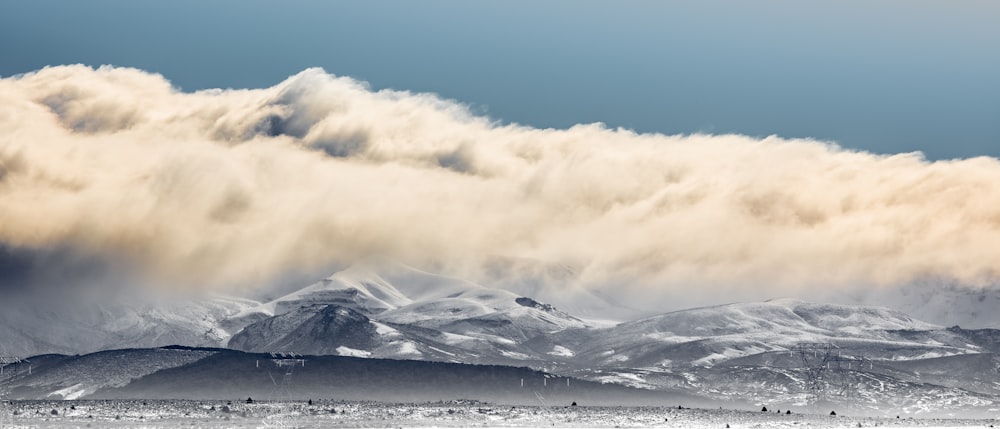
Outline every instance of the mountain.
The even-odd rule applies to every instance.
[[[736,358],[760,353],[786,350],[801,344],[816,343],[831,344],[844,352],[875,353],[881,358],[914,357],[928,355],[942,355],[976,352],[960,341],[952,341],[952,345],[906,338],[905,331],[923,332],[942,331],[940,327],[915,320],[900,312],[878,307],[818,304],[792,300],[776,300],[762,303],[744,303],[685,310],[625,323],[605,329],[589,337],[580,345],[567,341],[562,345],[576,351],[577,363],[592,366],[627,366],[631,367],[670,366],[676,363],[709,366]]]
[[[738,398],[749,402],[798,406],[828,404],[858,411],[897,410],[908,413],[924,413],[971,408],[986,410],[1000,408],[1000,359],[996,354],[1000,331],[945,328],[913,319],[904,313],[881,307],[808,303],[795,300],[776,300],[760,303],[743,303],[684,310],[581,333],[570,331],[553,335],[550,340],[568,350],[575,358],[565,361],[556,371],[592,380],[650,388],[681,388],[721,400]]]
[[[489,288],[462,280],[433,274],[400,265],[394,265],[377,272],[366,267],[354,267],[239,314],[236,318],[254,321],[232,337],[227,346],[235,349],[254,352],[283,351],[305,354],[335,354],[351,356],[431,360],[457,362],[506,364],[540,360],[523,344],[535,338],[572,328],[585,329],[596,325],[528,297],[522,297],[505,290]]]
[[[364,315],[351,309],[334,305],[315,305],[300,307],[286,313],[257,322],[247,327],[229,341],[230,345],[237,349],[266,350],[307,350],[319,354],[362,354],[365,358],[372,353],[363,350],[377,349],[385,344],[379,332],[379,327],[373,323]]]
[[[191,364],[212,355],[215,351],[207,349],[161,349],[137,349],[111,350],[82,355],[59,355],[53,354],[30,357],[27,362],[8,366],[5,370],[3,379],[4,389],[2,393],[5,398],[35,398],[76,399],[85,398],[100,391],[127,386],[134,380],[139,379],[161,370]]]
[[[183,298],[159,296],[141,296],[137,294],[119,294],[112,300],[97,296],[90,291],[69,289],[54,293],[43,293],[31,295],[7,296],[0,304],[0,354],[8,356],[27,356],[42,353],[81,353],[125,347],[153,347],[174,344],[184,344],[196,346],[217,346],[225,343],[238,326],[226,325],[231,318],[258,304],[249,300],[213,295]]]
[[[568,265],[555,265],[537,260],[527,258],[493,257],[484,267],[483,277],[488,279],[491,286],[554,305],[572,314],[589,320],[618,321],[628,320],[653,313],[630,307],[611,295],[576,286],[580,273],[579,268]]]
[[[680,389],[714,401],[740,401],[801,406],[832,403],[867,411],[893,409],[917,412],[959,408],[1000,409],[996,398],[1000,395],[1000,330],[940,326],[883,306],[817,303],[786,299],[695,308],[615,324],[584,318],[537,298],[395,264],[357,265],[300,288],[288,288],[265,302],[221,297],[170,300],[135,297],[108,302],[65,296],[49,301],[3,301],[0,320],[7,329],[0,331],[0,353],[25,355],[39,351],[60,353],[35,357],[31,365],[61,365],[49,377],[81,381],[72,385],[35,380],[18,387],[29,396],[56,386],[63,397],[87,397],[167,369],[164,365],[187,365],[204,358],[207,349],[166,352],[159,349],[130,357],[137,362],[120,377],[81,379],[78,373],[88,368],[117,365],[112,351],[70,358],[64,355],[126,346],[144,348],[175,344],[233,349],[245,354],[278,353],[319,356],[521,367],[596,383],[608,383],[658,391]]]
[[[878,303],[890,306],[918,318],[932,323],[948,325],[958,325],[969,328],[1000,328],[1000,313],[995,310],[1000,307],[1000,285],[975,287],[965,286],[938,280],[925,280],[915,282],[900,288],[873,289],[837,297],[849,304]]]
[[[225,349],[169,347],[165,348],[117,350],[79,356],[47,355],[30,358],[33,367],[30,373],[24,368],[7,371],[2,379],[3,397],[17,399],[210,399],[304,400],[308,399],[367,400],[418,402],[464,399],[480,400],[508,404],[570,403],[574,401],[593,405],[612,404],[656,405],[698,404],[696,397],[678,391],[651,391],[591,382],[515,367],[327,356],[256,354]]]

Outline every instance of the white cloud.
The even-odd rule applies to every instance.
[[[663,136],[608,129],[596,123],[560,130],[498,124],[470,113],[463,105],[426,94],[371,90],[362,83],[310,69],[268,89],[179,92],[160,76],[127,68],[64,66],[0,80],[0,244],[28,248],[67,247],[129,261],[150,278],[189,284],[254,284],[280,276],[383,256],[470,277],[484,276],[484,265],[503,258],[539,261],[543,265],[576,267],[573,284],[596,287],[626,284],[671,290],[733,290],[748,285],[767,285],[770,290],[793,293],[817,286],[893,285],[932,275],[972,284],[995,280],[1000,252],[1000,164],[992,157],[927,163],[919,154],[883,156],[845,150],[824,142],[725,135]]]

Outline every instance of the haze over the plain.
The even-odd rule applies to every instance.
[[[362,82],[310,68],[270,88],[181,92],[157,74],[130,68],[59,66],[0,80],[0,232],[0,243],[9,255],[44,255],[52,265],[83,259],[100,261],[144,283],[219,287],[267,284],[285,276],[314,273],[373,259],[389,259],[487,283],[500,261],[524,261],[570,273],[548,287],[663,294],[681,292],[716,299],[758,299],[868,286],[893,287],[931,277],[973,286],[995,283],[1000,255],[1000,161],[990,157],[928,162],[918,152],[888,156],[843,149],[830,142],[735,135],[659,135],[585,124],[566,129],[543,129],[500,123],[472,113],[464,105],[429,94],[370,89]]]

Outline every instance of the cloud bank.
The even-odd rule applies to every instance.
[[[374,258],[387,258],[465,276],[482,277],[496,260],[526,260],[573,271],[566,281],[580,287],[656,287],[667,291],[763,286],[791,294],[820,286],[894,285],[936,276],[968,284],[992,283],[1000,273],[1000,162],[990,157],[928,163],[919,153],[884,156],[846,150],[825,142],[726,135],[667,136],[608,129],[597,123],[560,130],[501,124],[473,114],[461,104],[428,94],[369,89],[364,83],[310,68],[271,88],[181,92],[160,76],[129,68],[62,66],[0,80],[0,242],[7,249],[70,249],[116,261],[159,283],[194,285],[248,285],[264,283],[291,273],[311,272]]]

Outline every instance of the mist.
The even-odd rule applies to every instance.
[[[687,294],[710,298],[794,296],[871,287],[892,287],[931,277],[980,287],[997,281],[1000,246],[1000,161],[987,157],[929,162],[919,153],[880,155],[842,149],[833,142],[735,135],[659,135],[584,123],[567,129],[537,129],[474,114],[465,105],[430,94],[371,89],[363,82],[310,68],[270,88],[182,92],[160,75],[130,68],[61,66],[0,79],[0,232],[0,246],[14,267],[23,255],[73,254],[73,259],[109,261],[139,283],[171,288],[248,288],[372,260],[391,260],[488,283],[528,267],[561,272],[541,287],[660,296]],[[0,276],[27,285],[38,266]]]

